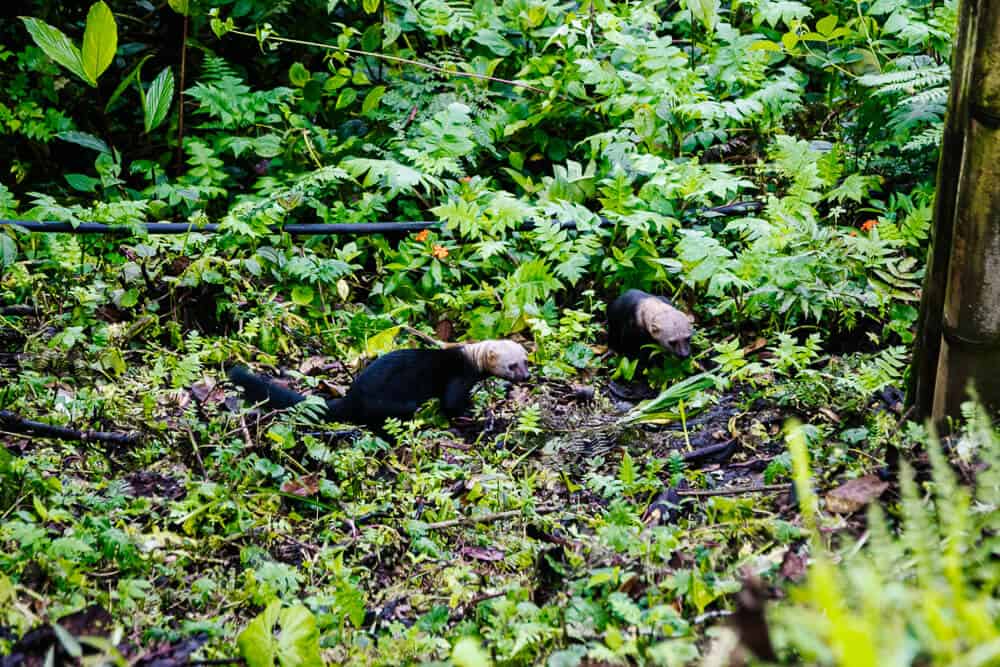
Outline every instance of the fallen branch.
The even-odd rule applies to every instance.
[[[427,524],[425,530],[435,530],[454,527],[462,525],[489,523],[507,518],[511,518],[523,515],[523,510],[511,510],[471,517],[464,517]],[[535,509],[536,514],[545,514],[557,511],[562,508],[553,506],[544,506]]]
[[[0,412],[0,430],[23,435],[52,438],[64,440],[87,442],[99,442],[118,445],[126,445],[130,446],[138,444],[140,440],[139,434],[133,433],[118,433],[94,431],[83,431],[61,426],[53,425],[26,419],[12,412],[4,410]]]
[[[39,311],[34,306],[27,304],[16,304],[14,305],[4,306],[0,307],[0,316],[19,317],[27,317],[39,315]]]
[[[700,490],[680,490],[676,493],[681,496],[696,497],[705,497],[735,495],[746,493],[787,491],[791,488],[791,484],[776,484],[772,485],[758,485],[752,486],[732,487],[720,489]]]

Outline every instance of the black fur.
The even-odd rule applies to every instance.
[[[436,350],[412,349],[393,351],[376,359],[356,378],[344,398],[327,401],[326,420],[348,422],[380,429],[387,418],[410,419],[424,403],[434,398],[440,399],[442,413],[450,417],[461,415],[468,409],[472,387],[486,375],[470,363],[459,347]],[[305,400],[304,395],[276,385],[269,379],[254,374],[245,367],[236,365],[229,373],[230,380],[244,388],[246,397],[255,402],[265,401],[270,408],[286,408]]]
[[[608,346],[614,351],[629,357],[648,358],[648,351],[642,350],[643,346],[652,344],[660,345],[646,330],[639,325],[637,317],[637,310],[640,303],[647,299],[657,299],[672,306],[671,302],[664,297],[651,295],[638,289],[630,289],[618,297],[607,308],[608,326]]]

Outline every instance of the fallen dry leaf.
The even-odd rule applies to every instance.
[[[504,551],[493,547],[478,547],[468,546],[462,548],[460,553],[464,556],[482,561],[492,562],[501,561],[504,557]]]
[[[224,387],[214,379],[215,378],[207,377],[191,386],[191,393],[198,402],[203,403],[211,403],[216,404],[221,403],[226,399]]]
[[[880,496],[889,487],[888,483],[882,481],[875,475],[868,475],[848,481],[825,495],[826,507],[829,511],[841,514],[851,514],[861,509]]]
[[[793,549],[788,549],[785,554],[780,567],[780,572],[782,576],[794,582],[799,582],[803,580],[807,571],[806,559],[800,555]]]
[[[303,375],[312,375],[315,371],[324,369],[327,365],[327,361],[324,357],[316,356],[310,356],[303,361],[300,365],[299,370]]]
[[[319,490],[319,479],[318,474],[314,473],[295,479],[288,480],[282,484],[281,489],[283,492],[300,497],[309,497],[317,494]]]

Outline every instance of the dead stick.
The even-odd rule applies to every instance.
[[[734,495],[745,493],[786,491],[791,488],[791,484],[776,484],[772,485],[764,485],[752,486],[732,487],[721,489],[699,490],[680,490],[676,493],[681,496],[698,497],[704,497]]]
[[[93,431],[83,431],[44,423],[26,419],[12,412],[4,410],[0,412],[0,428],[13,433],[38,437],[44,437],[75,441],[90,442],[100,442],[119,445],[136,445],[140,442],[139,434],[133,433],[116,433]]]
[[[431,530],[435,530],[470,524],[488,523],[508,518],[519,516],[523,514],[523,510],[510,510],[491,514],[469,517],[464,517],[428,524],[424,529]],[[552,506],[538,507],[535,512],[539,514],[545,514],[554,512],[559,510],[560,508]]]

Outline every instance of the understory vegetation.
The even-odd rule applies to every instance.
[[[0,219],[114,225],[109,234],[45,233],[0,225],[0,657],[0,665],[238,663],[258,667],[336,664],[543,665],[994,665],[999,663],[1000,429],[973,399],[946,437],[908,418],[903,402],[934,202],[934,171],[947,97],[956,4],[953,0],[650,0],[634,2],[531,0],[191,0],[79,3],[23,0],[0,26]],[[395,442],[318,420],[315,400],[278,414],[242,403],[224,368],[237,360],[323,399],[341,395],[368,361],[393,349],[509,337],[531,351],[532,380],[482,382],[469,415],[449,421],[430,403],[412,421],[386,425]],[[605,305],[628,287],[664,295],[695,319],[691,358],[657,354],[646,367],[606,350]],[[291,235],[286,224],[438,222],[410,232]],[[185,234],[149,234],[149,221],[190,223]],[[77,438],[47,436],[23,420],[64,427]]]

